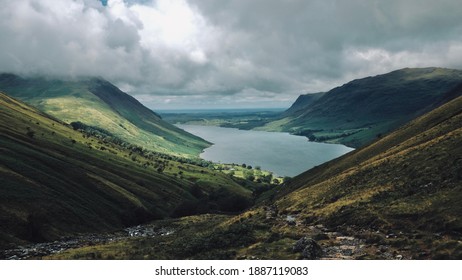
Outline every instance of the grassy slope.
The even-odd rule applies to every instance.
[[[280,119],[269,123],[259,129],[279,131],[287,131],[298,134],[316,137],[318,141],[326,141],[345,144],[354,147],[360,147],[372,141],[379,135],[385,134],[397,128],[401,125],[441,105],[446,93],[462,82],[462,71],[438,68],[424,68],[420,69],[403,69],[386,74],[352,81],[340,87],[335,88],[325,94],[316,101],[304,106],[300,104],[293,104],[298,108],[292,108],[282,115]]]
[[[51,240],[66,235],[72,235],[81,232],[93,232],[117,229],[149,220],[171,215],[175,208],[186,201],[194,202],[199,201],[190,190],[196,185],[204,195],[220,188],[226,189],[228,193],[249,197],[252,193],[224,174],[197,166],[165,159],[147,159],[142,157],[111,143],[105,143],[74,130],[67,125],[27,105],[0,93],[0,225],[0,247],[31,241]],[[151,163],[159,161],[165,166],[163,173],[158,173]]]
[[[455,202],[457,196],[447,195],[460,193],[462,169],[460,164],[462,132],[462,97],[458,98],[419,118],[371,145],[320,166],[296,177],[290,183],[278,196],[281,198],[278,203],[286,208],[302,210],[309,205],[319,204],[320,210],[313,213],[335,214],[342,206],[354,204],[366,208],[376,203],[383,207],[394,205],[412,203],[421,200],[431,200],[434,193],[439,198],[446,198],[453,203],[446,205],[449,211],[458,213],[462,210]],[[421,214],[421,209],[409,205],[407,210]],[[440,222],[444,223],[445,218],[452,219],[448,211],[440,213],[448,217],[441,217]],[[380,215],[386,216],[386,212],[392,209],[380,209]],[[432,224],[421,223],[417,226],[432,227]],[[433,204],[429,203],[422,208],[432,208]],[[398,220],[383,225],[399,224]],[[462,224],[458,224],[455,229],[460,230]],[[411,221],[417,225],[419,219]]]
[[[106,81],[99,79],[90,79],[78,81],[49,80],[40,78],[31,78],[27,79],[9,74],[1,74],[0,79],[0,90],[5,92],[30,104],[51,115],[68,123],[78,121],[89,125],[106,129],[118,137],[130,143],[138,145],[150,150],[190,157],[198,155],[209,143],[176,127],[165,122],[157,115],[133,98]]]
[[[462,145],[462,96],[415,120],[384,138],[364,148],[351,153],[298,176],[284,189],[279,191],[275,205],[282,211],[288,213],[297,213],[300,219],[317,223],[323,223],[334,229],[353,227],[359,229],[401,232],[408,236],[431,236],[422,247],[412,248],[415,257],[421,251],[430,250],[429,257],[460,256],[462,248],[457,242],[462,232],[461,207],[462,191]],[[445,244],[453,244],[448,252]],[[406,237],[404,243],[410,242]]]
[[[330,232],[335,232],[365,240],[366,244],[362,258],[375,258],[378,250],[382,248],[404,254],[408,258],[461,258],[462,212],[462,128],[462,96],[451,101],[414,120],[387,136],[363,148],[352,152],[308,171],[294,178],[287,185],[275,189],[266,205],[243,214],[233,221],[255,228],[249,235],[258,237],[242,252],[265,258],[296,258],[291,249],[297,239],[313,232],[312,228],[324,224]],[[276,209],[277,217],[294,216],[298,222],[296,227],[267,219],[268,209]],[[322,237],[321,245],[326,246],[336,242],[335,238]],[[264,230],[258,229],[258,225],[264,219],[268,228]],[[460,95],[462,86],[455,90]],[[389,234],[396,237],[387,240]]]
[[[335,236],[344,235],[360,239],[364,247],[360,258],[385,258],[382,249],[390,252],[390,256],[402,254],[407,258],[462,258],[462,245],[460,241],[462,230],[461,212],[462,172],[462,97],[459,97],[416,119],[394,132],[370,145],[308,171],[294,178],[285,186],[276,188],[263,205],[233,217],[191,217],[185,220],[167,222],[177,231],[172,236],[153,239],[143,238],[71,250],[53,258],[88,258],[90,252],[99,254],[103,258],[159,258],[163,259],[200,258],[242,258],[285,259],[299,258],[300,254],[292,252],[292,247],[299,238],[308,235],[317,238],[322,246],[338,246]],[[285,221],[288,214],[296,218],[298,226],[291,226]],[[325,225],[327,230],[320,231],[321,224]],[[388,235],[397,236],[389,239]]]

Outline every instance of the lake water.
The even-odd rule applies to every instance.
[[[211,126],[189,125],[178,124],[177,126],[210,142],[214,143],[214,145],[204,150],[200,157],[214,162],[244,164],[254,166],[260,166],[262,169],[271,171],[277,175],[282,176],[295,176],[313,167],[340,156],[354,149],[341,145],[309,142],[306,137],[291,135],[287,133],[241,130],[236,129]]]

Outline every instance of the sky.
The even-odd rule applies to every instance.
[[[462,69],[462,0],[281,0],[114,0],[0,0],[0,72],[8,72],[28,76],[47,76],[71,79],[89,76],[99,76],[113,83],[152,109],[273,108],[289,107],[300,94],[326,91],[354,79],[381,74],[405,67],[442,67]]]

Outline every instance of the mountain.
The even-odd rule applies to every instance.
[[[91,78],[72,81],[68,80],[37,78],[24,78],[11,74],[0,74],[0,89],[9,95],[19,99],[67,123],[77,122],[88,126],[100,128],[110,132],[112,137],[116,137],[128,143],[137,145],[149,150],[189,157],[197,156],[200,152],[211,144],[202,139],[186,132],[162,120],[159,116],[132,97],[105,80],[98,78]]]
[[[295,114],[303,114],[304,109],[305,110],[316,101],[322,97],[325,93],[323,92],[319,92],[321,93],[306,94],[300,95],[296,100],[291,106],[290,108],[283,112],[283,116],[289,116]]]
[[[87,252],[92,252],[104,258],[229,259],[411,259],[461,259],[462,209],[462,97],[459,96],[366,146],[308,171],[289,180],[285,185],[277,187],[262,195],[258,205],[234,217],[212,216],[196,216],[185,219],[165,221],[153,224],[155,228],[166,224],[175,229],[175,234],[154,238],[144,238],[70,250],[51,257],[69,259],[92,258]],[[455,89],[448,96],[461,95],[462,86]]]
[[[314,238],[324,250],[324,257],[343,258],[367,258],[458,259],[462,258],[462,246],[459,241],[462,234],[462,147],[462,87],[458,87],[450,94],[458,94],[457,98],[408,123],[397,130],[369,145],[312,169],[294,178],[287,184],[274,190],[262,207],[252,211],[253,215],[246,222],[252,225],[265,218],[274,236],[270,244],[262,245],[258,252],[270,252],[284,244],[289,252],[298,239],[307,236]],[[287,217],[291,218],[292,224],[287,223]],[[272,217],[268,223],[268,212]]]
[[[333,89],[322,95],[303,95],[284,113],[276,120],[268,123],[259,129],[263,130],[284,131],[306,136],[315,141],[340,143],[357,148],[362,146],[415,118],[435,108],[454,97],[446,95],[454,88],[462,83],[462,71],[442,68],[406,68],[386,74],[355,80]]]
[[[110,231],[156,219],[187,214],[192,206],[200,205],[206,211],[206,207],[215,207],[224,211],[236,211],[237,204],[250,199],[251,191],[239,184],[229,176],[201,166],[201,162],[136,149],[132,146],[127,148],[123,146],[75,129],[71,126],[22,102],[0,93],[0,225],[0,248],[10,247],[31,242],[47,241],[80,234]],[[225,203],[235,203],[226,209],[222,208]]]
[[[298,176],[279,195],[276,204],[279,209],[299,214],[300,219],[309,220],[324,224],[332,228],[351,227],[371,231],[391,232],[397,235],[401,234],[398,242],[388,244],[401,250],[408,245],[408,252],[415,257],[426,257],[437,258],[445,256],[462,256],[462,247],[458,241],[462,232],[462,207],[460,203],[462,190],[462,96],[415,120],[371,145]],[[462,88],[457,91],[462,94]],[[384,239],[383,245],[388,245]]]

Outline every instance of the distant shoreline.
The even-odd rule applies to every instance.
[[[286,110],[289,108],[229,108],[223,109],[217,108],[219,109],[161,109],[155,110],[157,109],[150,109],[157,113],[162,114],[185,114],[206,113],[240,113],[263,112],[281,112]]]

